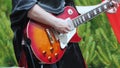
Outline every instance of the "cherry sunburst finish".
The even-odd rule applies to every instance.
[[[38,59],[44,63],[48,64],[52,64],[60,60],[64,54],[64,53],[66,49],[67,48],[61,49],[59,40],[55,38],[54,31],[53,33],[54,29],[53,31],[52,28],[48,26],[42,24],[38,24],[37,22],[30,20],[27,26],[27,36],[31,41],[31,48],[34,54],[37,58]],[[76,10],[72,7],[65,7],[65,9],[63,13],[57,16],[58,17],[64,19],[68,18],[68,17],[72,19],[78,16],[78,14]]]

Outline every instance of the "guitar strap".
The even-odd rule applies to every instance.
[[[31,67],[31,68],[37,68],[35,67],[34,56],[33,56],[33,53],[30,46],[30,40],[28,38],[23,38],[21,44],[22,44],[22,47],[23,49],[21,54],[22,57],[20,58],[21,60],[19,61],[19,66],[23,64],[26,62],[26,64],[28,64],[28,65],[25,65],[27,68],[30,68]],[[25,58],[25,57],[27,57]],[[27,56],[26,55],[27,55]],[[27,59],[27,60],[26,60]]]

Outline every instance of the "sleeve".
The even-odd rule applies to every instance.
[[[12,0],[12,12],[10,16],[11,24],[11,26],[13,30],[17,28],[15,27],[24,27],[23,25],[26,21],[27,23],[28,18],[27,20],[27,14],[28,10],[34,6],[37,2],[37,0]]]
[[[27,23],[29,19],[27,16],[27,14],[30,8],[32,8],[37,2],[37,0],[12,0],[12,12],[10,16],[11,23],[11,27],[14,33],[14,40],[13,38],[14,42],[13,40],[14,44],[20,44],[21,39],[23,32],[23,30],[27,24]]]
[[[22,48],[21,43],[23,34],[23,30],[25,27],[29,19],[27,18],[27,14],[30,8],[32,8],[37,2],[37,0],[12,0],[12,12],[10,16],[11,23],[11,27],[14,33],[13,44],[15,52],[15,53],[17,60],[18,61],[20,57],[20,54],[22,49],[20,48]]]

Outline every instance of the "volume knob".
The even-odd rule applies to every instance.
[[[51,61],[52,57],[50,56],[48,56],[48,61]]]
[[[44,51],[43,49],[42,54],[45,55],[46,53],[45,49]]]

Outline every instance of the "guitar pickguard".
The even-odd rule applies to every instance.
[[[65,34],[60,34],[59,36],[60,46],[63,50],[65,48],[70,40],[74,35],[76,32],[76,28],[71,31]]]

